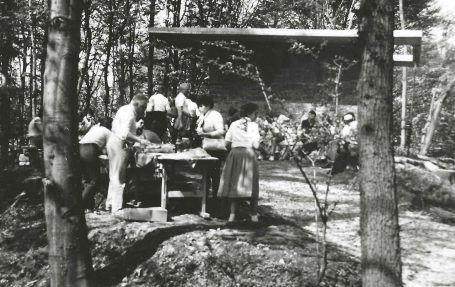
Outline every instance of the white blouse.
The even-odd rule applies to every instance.
[[[233,144],[231,146],[232,148],[239,147],[254,148],[258,148],[260,137],[259,128],[257,123],[252,121],[248,118],[243,118],[232,123],[226,135],[225,139]],[[244,128],[246,124],[246,129]]]
[[[159,94],[155,94],[150,97],[149,102],[147,107],[147,111],[149,112],[154,111],[166,112],[170,110],[170,105],[168,100],[164,95],[157,93]]]
[[[105,147],[108,139],[111,134],[111,131],[105,127],[98,124],[90,128],[90,129],[85,136],[81,139],[79,143],[82,144],[96,144],[101,149]]]
[[[202,131],[208,133],[216,131],[221,132],[219,133],[224,134],[224,123],[222,115],[217,111],[210,109],[205,115],[199,118],[198,129],[202,129]]]

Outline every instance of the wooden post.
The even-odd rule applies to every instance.
[[[166,209],[167,193],[167,174],[166,169],[164,163],[161,163],[162,178],[161,191],[161,207],[164,209]]]
[[[201,161],[200,164],[202,171],[202,196],[201,209],[200,216],[204,218],[210,218],[210,214],[206,212],[207,207],[208,187],[208,174],[207,170],[208,164]]]

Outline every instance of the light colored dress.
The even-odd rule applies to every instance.
[[[258,146],[260,139],[258,123],[252,122],[249,118],[245,117],[232,123],[226,135],[226,141],[231,142],[232,149],[227,158],[221,177],[220,186],[218,192],[219,196],[231,198],[250,198],[257,199],[259,192],[259,172],[258,163],[254,149]]]

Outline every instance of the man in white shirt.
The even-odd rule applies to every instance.
[[[148,98],[143,95],[138,95],[134,96],[130,104],[123,106],[118,110],[112,124],[112,134],[107,143],[107,150],[109,158],[109,185],[108,194],[106,202],[106,209],[110,207],[112,212],[115,212],[121,209],[123,204],[123,192],[126,180],[126,170],[130,156],[130,149],[128,148],[132,143],[137,142],[143,145],[152,144],[147,140],[136,135],[136,121],[143,116],[147,106]]]
[[[146,112],[145,129],[155,132],[163,141],[167,128],[167,114],[170,110],[170,106],[169,101],[162,93],[162,89],[160,86],[156,86],[154,90],[155,90],[155,94],[150,97],[148,103]]]
[[[84,189],[82,193],[82,197],[85,208],[92,210],[94,207],[94,195],[99,184],[100,172],[100,165],[101,163],[99,157],[102,153],[102,149],[105,148],[107,142],[111,134],[112,118],[101,119],[99,124],[92,126],[79,143],[79,148]]]

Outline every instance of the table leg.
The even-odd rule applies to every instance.
[[[161,195],[161,208],[166,209],[167,191],[167,173],[164,164],[161,164],[162,176]]]
[[[201,164],[202,174],[202,199],[200,216],[204,218],[210,218],[210,214],[206,212],[207,203],[208,191],[208,174],[207,169],[208,165],[204,164]]]

